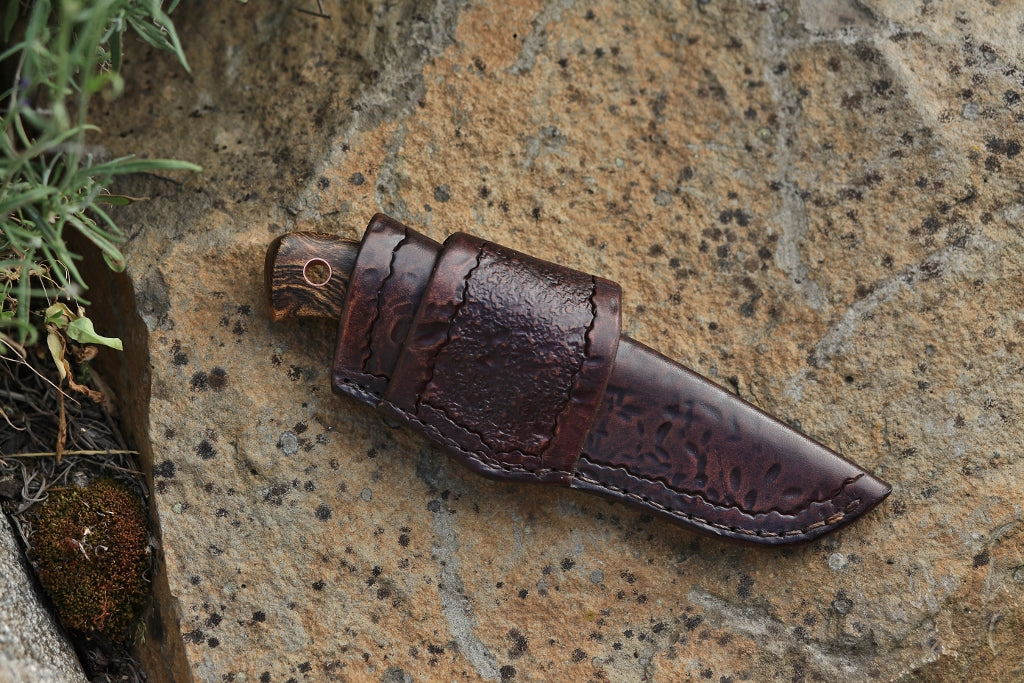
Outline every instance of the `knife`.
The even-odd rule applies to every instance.
[[[332,389],[371,405],[422,433],[473,470],[494,478],[548,483],[600,494],[641,508],[698,533],[756,544],[775,545],[808,541],[845,526],[880,503],[891,491],[889,484],[687,368],[619,332],[621,291],[616,283],[535,258],[461,232],[440,244],[380,213],[372,218],[360,243],[325,234],[293,231],[276,239],[266,252],[265,277],[270,316],[274,321],[306,317],[337,318],[339,329],[332,373]]]

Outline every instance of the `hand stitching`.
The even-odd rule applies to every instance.
[[[439,432],[437,428],[390,402],[382,399],[380,394],[351,379],[341,378],[342,383],[362,392],[372,395],[411,421],[416,423],[436,441],[469,458],[493,469],[538,474],[558,473],[565,474],[573,474],[565,470],[549,468],[529,469],[523,466],[507,464],[493,459],[484,452],[468,450],[450,438]]]
[[[675,517],[681,517],[691,522],[711,528],[729,531],[750,536],[773,537],[791,537],[805,535],[811,531],[827,526],[833,526],[841,522],[847,515],[859,506],[860,500],[851,501],[844,510],[836,513],[823,520],[819,520],[801,529],[797,529],[784,532],[774,532],[762,530],[756,530],[713,522],[686,511],[666,506],[652,499],[578,473],[573,473],[574,477],[592,485],[625,495],[642,503],[660,510]],[[826,502],[832,502],[834,498]],[[707,503],[715,507],[713,503]]]
[[[795,517],[807,509],[813,504],[828,504],[833,502],[842,492],[847,487],[863,477],[863,473],[858,474],[843,481],[830,493],[825,497],[811,500],[794,512],[789,512],[775,508],[771,508],[762,512],[757,512],[747,509],[740,505],[729,505],[710,500],[704,495],[700,489],[693,490],[671,485],[662,479],[650,478],[634,472],[625,464],[608,465],[592,462],[585,451],[581,456],[581,460],[586,461],[594,468],[621,470],[631,477],[642,482],[663,486],[671,492],[701,499],[704,503],[713,508],[726,510],[731,509],[751,516],[773,512],[783,516]]]
[[[802,528],[783,532],[775,532],[728,525],[711,521],[680,509],[669,507],[649,498],[575,472],[546,468],[534,470],[493,460],[484,453],[467,450],[429,424],[389,402],[384,401],[390,407],[421,426],[435,440],[455,451],[490,468],[512,472],[523,472],[537,474],[557,473],[569,474],[575,478],[597,487],[625,495],[647,506],[652,507],[672,516],[681,518],[700,526],[751,536],[778,538],[798,537],[820,528],[837,525],[859,506],[860,499],[852,500],[844,510]],[[342,378],[342,383],[380,399],[380,394],[350,379]],[[854,480],[844,483],[843,488]],[[838,497],[840,491],[829,502]]]

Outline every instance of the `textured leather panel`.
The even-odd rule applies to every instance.
[[[335,356],[333,383],[336,390],[376,405],[388,383],[422,293],[428,282],[440,244],[379,213],[371,220],[363,239],[353,271],[339,325],[338,342]]]
[[[888,494],[889,487],[825,447],[781,423],[741,399],[639,343],[624,337],[620,342],[616,363],[600,410],[578,466],[573,487],[590,490],[654,510],[707,533],[770,543],[810,539],[845,523],[874,506]]]
[[[619,336],[619,289],[614,283],[533,258],[464,234],[455,234],[446,241],[385,395],[386,405],[429,426],[465,452],[476,455],[469,464],[480,470],[531,472],[546,479],[565,479],[570,476],[609,376]]]

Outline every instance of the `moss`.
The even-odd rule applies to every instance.
[[[54,492],[39,509],[31,542],[30,556],[43,586],[51,597],[61,623],[67,628],[87,633],[100,633],[116,641],[123,640],[146,599],[149,587],[144,577],[149,565],[148,537],[145,514],[138,497],[116,482],[104,478],[82,489],[70,489]]]

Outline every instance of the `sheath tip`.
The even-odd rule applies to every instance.
[[[861,504],[855,514],[859,515],[867,512],[883,501],[892,492],[892,486],[888,483],[870,474],[866,474],[853,485],[851,493],[855,497],[860,499]]]

